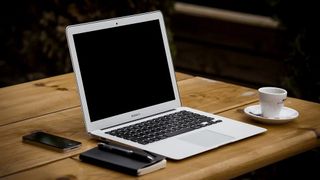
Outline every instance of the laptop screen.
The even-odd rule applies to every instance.
[[[77,55],[90,118],[92,122],[127,112],[173,100],[175,98],[165,52],[159,21],[157,20],[150,21],[93,31],[86,32],[73,35]]]

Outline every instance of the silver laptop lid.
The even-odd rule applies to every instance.
[[[156,11],[147,13],[105,20],[68,26],[66,30],[67,39],[72,62],[77,81],[86,128],[88,132],[121,124],[176,108],[181,106],[167,37],[163,17],[160,11]]]

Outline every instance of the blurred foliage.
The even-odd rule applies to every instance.
[[[272,8],[273,10],[274,17],[281,22],[282,26],[286,29],[287,37],[289,44],[290,53],[285,60],[287,69],[285,70],[286,74],[283,80],[283,86],[289,90],[293,96],[300,98],[317,102],[320,102],[320,47],[318,44],[320,41],[320,28],[318,24],[319,11],[316,1],[290,0],[267,0]]]
[[[169,17],[173,8],[173,2],[170,0],[156,1],[158,0],[114,0],[110,1],[98,0],[33,0],[27,1],[11,0],[2,4],[0,8],[0,20],[1,24],[0,33],[0,38],[1,42],[0,49],[0,87],[11,85],[23,82],[65,73],[72,71],[71,63],[65,35],[65,28],[67,25],[90,21],[151,11],[156,10],[160,10],[163,12],[166,22],[169,23]]]

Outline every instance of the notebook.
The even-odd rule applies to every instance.
[[[103,151],[99,149],[96,147],[81,153],[79,157],[81,161],[89,163],[103,167],[127,173],[133,175],[138,175],[138,176],[153,172],[162,169],[166,167],[166,160],[163,156],[155,154],[147,153],[149,154],[153,157],[153,161],[149,162],[140,161],[129,157],[108,151]],[[146,153],[147,152],[141,151],[142,153]]]
[[[71,25],[66,28],[66,33],[70,54],[79,92],[86,131],[92,136],[101,140],[131,146],[162,155],[171,159],[180,160],[215,148],[224,145],[265,132],[266,129],[220,116],[183,106],[181,104],[165,26],[163,16],[159,10],[145,13],[79,24]]]

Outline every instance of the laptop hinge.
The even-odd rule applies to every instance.
[[[155,114],[141,118],[135,119],[131,121],[126,122],[121,124],[119,124],[105,128],[100,129],[103,130],[115,127],[121,125],[122,125],[136,121],[147,118],[158,115],[166,113],[172,111],[177,110],[175,109],[171,109],[166,111],[165,111]]]

